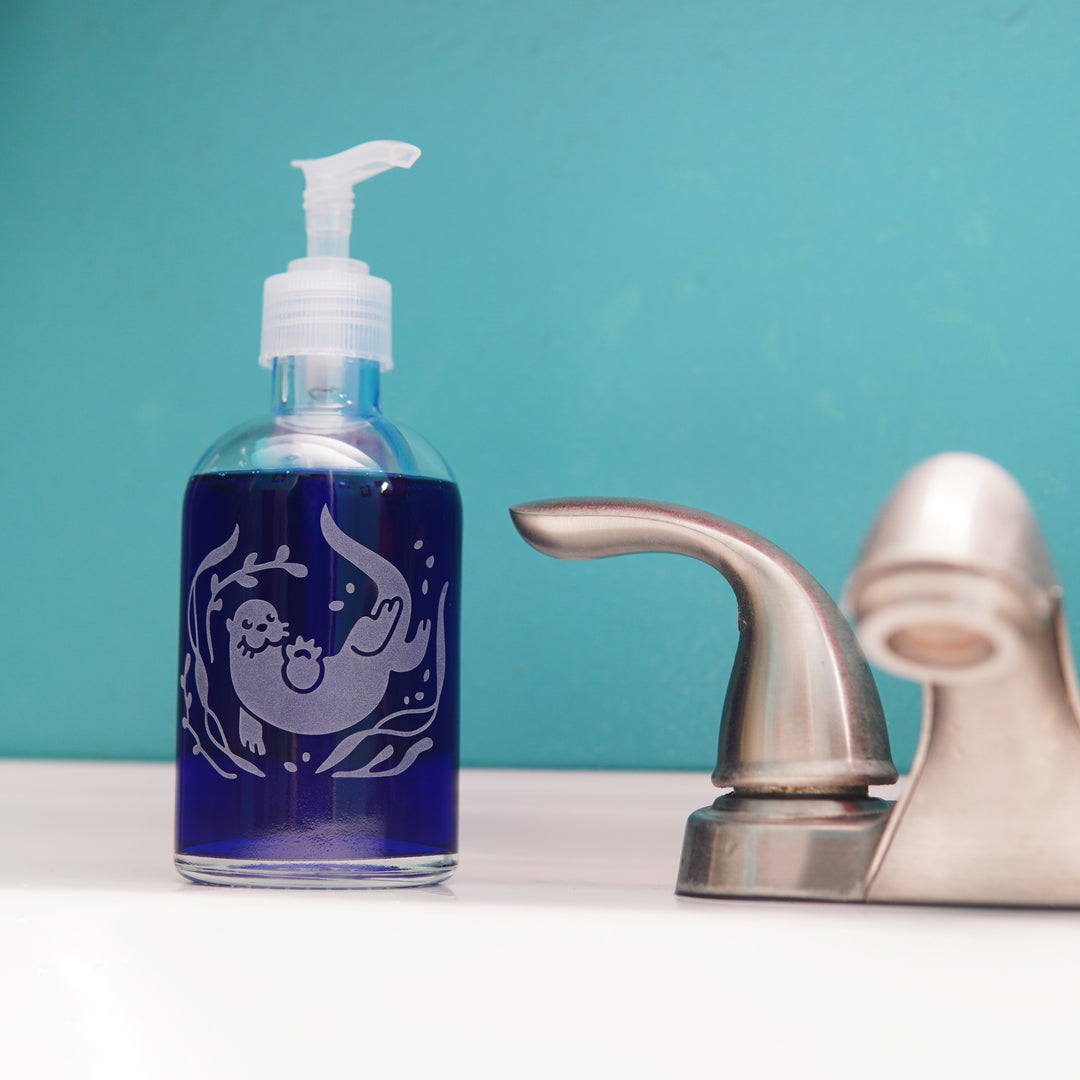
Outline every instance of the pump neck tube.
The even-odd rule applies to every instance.
[[[307,355],[279,357],[274,360],[272,409],[276,414],[314,414],[326,416],[362,417],[379,413],[380,363],[364,358],[344,358]]]

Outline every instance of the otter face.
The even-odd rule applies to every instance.
[[[247,601],[240,605],[232,619],[226,620],[226,626],[230,633],[232,646],[245,656],[251,656],[261,651],[269,645],[278,644],[287,636],[288,623],[281,621],[273,605],[265,601],[256,599]]]

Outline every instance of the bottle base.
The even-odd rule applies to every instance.
[[[456,868],[457,856],[453,854],[355,860],[295,861],[248,860],[176,854],[175,865],[180,874],[197,883],[204,884],[267,888],[323,889],[397,888],[433,885],[446,880]]]

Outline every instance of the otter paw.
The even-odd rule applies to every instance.
[[[322,654],[322,649],[314,643],[314,639],[306,639],[299,636],[294,642],[286,646],[286,652],[290,661],[301,660],[317,661]]]
[[[371,656],[381,651],[385,646],[396,628],[403,609],[403,601],[396,597],[392,599],[380,602],[372,615],[359,618],[350,632],[347,642],[352,651],[363,656]]]
[[[385,600],[380,603],[374,615],[376,622],[391,621],[395,621],[400,613],[403,606],[402,598],[396,597],[389,600]]]
[[[323,650],[310,639],[301,638],[286,647],[287,662],[284,671],[285,679],[293,689],[303,692],[311,690],[318,684],[322,676],[322,665],[319,660]]]
[[[239,734],[241,742],[244,746],[259,755],[265,755],[265,747],[262,736],[262,724],[255,718],[245,711],[241,710],[239,721]]]

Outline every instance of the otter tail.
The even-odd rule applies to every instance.
[[[384,601],[401,598],[404,606],[401,622],[408,627],[411,611],[411,595],[405,578],[395,566],[375,552],[365,547],[344,532],[333,519],[328,506],[324,505],[320,519],[320,526],[325,539],[332,549],[362,572],[375,583],[378,593],[374,607],[378,608]]]

